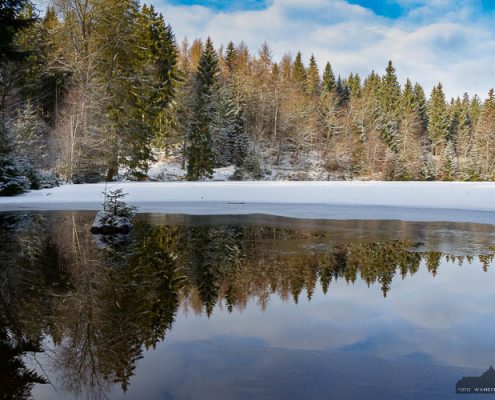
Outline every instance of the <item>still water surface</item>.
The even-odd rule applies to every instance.
[[[392,221],[316,221],[264,216],[214,217],[138,214],[133,235],[106,241],[88,232],[95,213],[65,212],[57,213],[0,214],[0,398],[19,398],[29,392],[36,399],[105,398],[124,399],[468,399],[455,394],[455,383],[464,376],[478,376],[495,362],[495,304],[493,252],[495,241],[495,226],[453,223],[411,223]]]

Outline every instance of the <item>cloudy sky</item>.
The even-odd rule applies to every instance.
[[[321,66],[329,60],[337,73],[345,75],[353,71],[365,75],[373,69],[382,72],[388,60],[392,59],[396,65],[401,81],[408,77],[425,85],[427,92],[438,81],[443,81],[448,95],[457,96],[467,91],[485,96],[489,88],[495,86],[495,0],[233,0],[150,0],[172,26],[179,41],[186,37],[190,40],[197,37],[211,36],[217,46],[230,40],[237,42],[242,40],[255,52],[265,40],[269,43],[275,59],[279,59],[286,51],[295,54],[299,49],[306,61],[313,52]]]
[[[466,92],[472,94],[477,93],[484,99],[489,89],[495,86],[495,0],[231,0],[141,0],[156,7],[172,26],[178,40],[212,37],[217,47],[222,43],[244,41],[252,52],[256,52],[265,40],[270,45],[275,60],[279,60],[285,52],[297,53],[300,49],[307,63],[312,52],[316,57],[321,67],[329,60],[336,73],[346,76],[351,72],[357,72],[363,76],[374,70],[382,73],[388,60],[392,59],[397,68],[399,77],[403,82],[408,77],[423,84],[428,93],[439,80],[443,83],[448,96],[459,96]],[[43,10],[49,0],[40,0],[36,2]]]

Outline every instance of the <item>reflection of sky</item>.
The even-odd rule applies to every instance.
[[[443,263],[435,278],[423,266],[416,274],[403,280],[397,275],[385,300],[377,283],[370,288],[363,282],[348,284],[341,280],[332,283],[326,296],[318,290],[309,303],[302,294],[296,307],[292,301],[285,303],[276,296],[271,297],[267,310],[261,315],[255,300],[242,313],[236,312],[229,314],[218,309],[209,321],[204,317],[190,315],[186,318],[179,316],[172,331],[168,336],[167,343],[192,340],[205,340],[217,337],[232,336],[259,339],[268,346],[312,350],[338,350],[352,345],[363,348],[376,355],[393,358],[423,352],[439,363],[452,366],[483,368],[495,362],[495,338],[486,333],[495,331],[495,309],[495,295],[493,291],[492,272],[484,273],[481,266],[477,261],[470,265],[459,266],[451,263]]]
[[[469,373],[467,367],[480,371],[495,363],[495,320],[493,282],[493,271],[483,272],[481,265],[477,261],[460,267],[456,264],[443,262],[435,278],[423,266],[413,277],[395,277],[387,298],[383,298],[379,284],[369,287],[360,280],[351,285],[342,280],[332,282],[327,296],[317,289],[310,303],[302,293],[297,307],[292,300],[285,302],[273,294],[264,313],[253,299],[243,311],[230,314],[218,306],[209,321],[205,316],[179,313],[172,330],[156,350],[147,352],[138,365],[126,398],[139,399],[145,392],[147,398],[202,398],[205,390],[214,392],[216,398],[229,398],[235,394],[245,394],[248,398],[258,394],[260,399],[272,390],[290,397],[296,395],[287,391],[299,386],[311,387],[313,397],[321,393],[321,385],[331,385],[333,395],[353,395],[337,382],[330,383],[322,373],[335,376],[351,385],[355,373],[367,388],[393,381],[394,388],[376,392],[384,398],[398,390],[419,390],[423,399],[430,390],[439,390],[437,398],[452,398],[456,380]]]

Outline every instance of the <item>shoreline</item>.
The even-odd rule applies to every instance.
[[[349,219],[382,220],[466,222],[495,224],[495,183],[439,182],[375,182],[371,181],[331,182],[263,182],[118,182],[107,185],[109,190],[121,188],[127,193],[126,202],[139,208],[138,213],[158,213],[204,215],[234,215],[263,214],[297,218],[320,219]],[[89,184],[75,185],[71,184],[55,188],[29,192],[15,197],[0,197],[0,212],[25,211],[99,210],[101,206],[105,184]]]

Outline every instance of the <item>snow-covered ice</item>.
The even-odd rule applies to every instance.
[[[433,182],[374,182],[370,181],[330,182],[211,182],[121,182],[109,184],[108,189],[122,188],[128,195],[125,200],[139,208],[139,212],[158,212],[192,214],[243,214],[260,213],[293,217],[325,219],[394,219],[418,221],[446,221],[495,223],[495,183]],[[0,211],[29,210],[96,210],[101,208],[105,184],[83,184],[79,185],[66,185],[56,188],[33,191],[16,197],[0,198]]]

